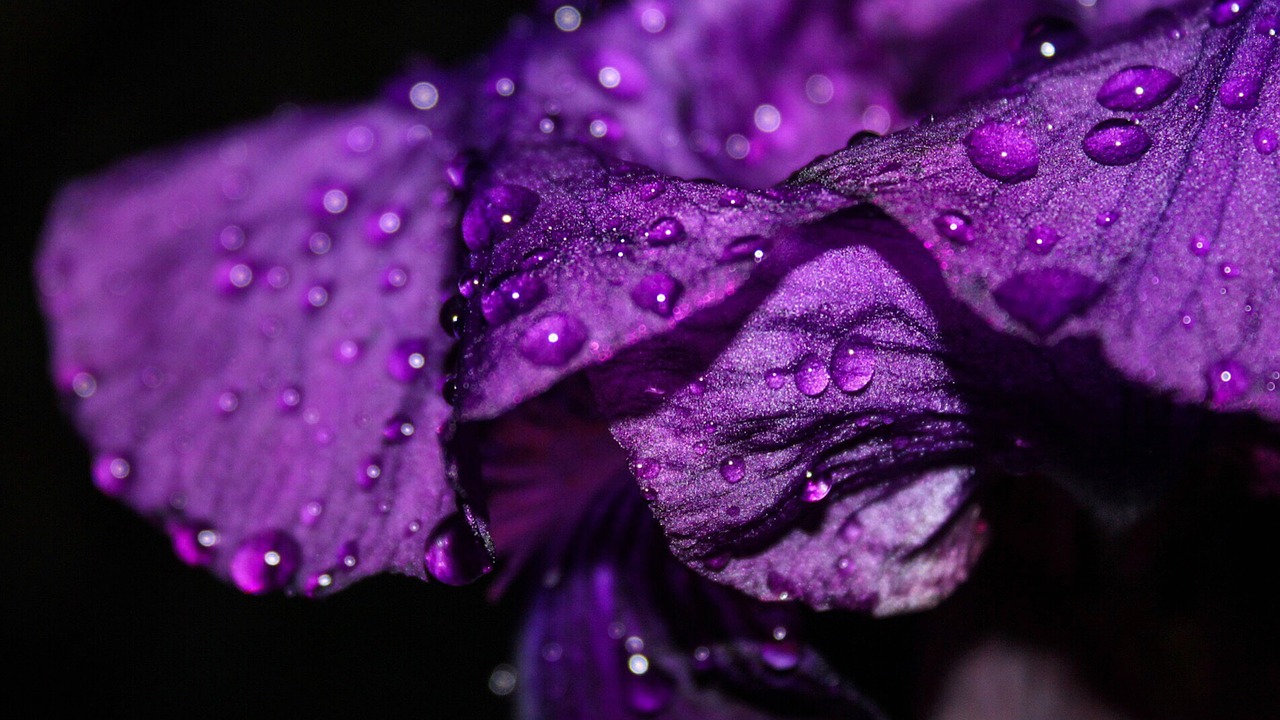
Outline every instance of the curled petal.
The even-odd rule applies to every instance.
[[[446,481],[437,431],[450,415],[439,393],[442,362],[450,343],[436,323],[443,279],[453,263],[450,197],[442,182],[448,147],[430,138],[453,114],[443,107],[436,116],[381,104],[341,112],[294,113],[171,152],[136,160],[65,190],[52,213],[37,271],[53,338],[53,364],[79,426],[99,455],[94,474],[99,487],[167,526],[182,560],[211,568],[251,594],[275,590],[320,592],[387,569],[423,577],[424,542],[436,523],[455,507]]]
[[[817,608],[844,607],[885,614],[933,605],[963,580],[983,544],[982,528],[970,499],[972,473],[967,456],[974,443],[966,401],[959,397],[935,316],[912,282],[911,258],[895,252],[911,239],[891,223],[861,222],[851,227],[838,223],[811,229],[813,245],[826,251],[790,272],[747,317],[722,323],[726,345],[715,344],[706,330],[682,332],[624,354],[592,378],[603,397],[622,394],[653,375],[679,376],[704,366],[699,375],[647,406],[636,404],[613,424],[615,437],[645,470],[636,474],[678,557],[702,573],[762,599],[797,599]]]
[[[1072,335],[1098,337],[1109,361],[1130,378],[1183,402],[1280,419],[1280,284],[1276,238],[1280,236],[1280,167],[1273,151],[1280,105],[1276,44],[1262,20],[1276,15],[1275,2],[1232,4],[1226,15],[1161,16],[1140,26],[1141,34],[1022,80],[993,100],[972,105],[956,115],[874,142],[865,142],[814,165],[798,177],[877,204],[923,239],[941,264],[954,292],[999,328],[1052,344]],[[976,127],[1008,128],[1008,133],[983,135],[981,152],[966,151]],[[1007,173],[993,173],[983,163],[994,158]]]

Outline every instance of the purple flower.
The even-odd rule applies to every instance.
[[[126,165],[66,189],[53,210],[37,272],[54,343],[54,376],[96,452],[94,482],[167,528],[180,559],[223,576],[244,592],[321,595],[387,569],[455,586],[504,567],[496,586],[525,585],[532,605],[520,639],[524,717],[768,717],[780,705],[807,716],[881,717],[813,646],[800,606],[887,615],[934,606],[964,582],[989,539],[978,498],[989,479],[1029,472],[1050,476],[1117,528],[1224,446],[1269,459],[1280,418],[1276,240],[1280,235],[1275,2],[1229,3],[1138,17],[1147,3],[1073,6],[1079,25],[1034,21],[1012,54],[996,48],[1038,11],[1040,3],[928,2],[900,20],[894,3],[707,3],[633,2],[592,14],[564,5],[463,70],[411,69],[369,105],[341,111],[299,111]],[[1252,466],[1265,482],[1275,463]]]

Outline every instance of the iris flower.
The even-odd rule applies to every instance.
[[[454,586],[498,570],[493,592],[521,585],[531,598],[519,645],[521,717],[882,717],[804,638],[802,608],[889,615],[933,607],[965,581],[988,540],[980,489],[997,476],[1049,476],[1112,527],[1126,526],[1166,489],[1225,449],[1242,455],[1259,489],[1275,482],[1280,373],[1280,154],[1279,23],[1275,1],[1212,2],[1152,11],[1153,2],[636,2],[591,9],[565,5],[523,22],[484,58],[460,69],[415,66],[372,102],[347,109],[298,110],[132,162],[65,189],[53,209],[36,269],[54,345],[53,373],[96,456],[93,481],[166,529],[179,556],[251,593],[327,594],[386,570]],[[1053,10],[1074,22],[1033,20]]]

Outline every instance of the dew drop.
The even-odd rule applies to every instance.
[[[876,357],[874,347],[862,338],[848,338],[839,343],[833,352],[830,365],[830,376],[840,390],[847,393],[855,393],[863,390],[870,384],[875,372]]]
[[[281,530],[267,530],[251,536],[237,547],[230,565],[230,576],[237,587],[245,593],[257,595],[284,589],[291,584],[298,569],[302,549],[292,536]]]
[[[403,414],[396,414],[385,422],[382,432],[385,443],[393,445],[403,444],[412,438],[418,432],[416,426],[408,416]]]
[[[423,374],[427,361],[427,341],[422,338],[409,338],[397,343],[388,354],[386,367],[389,375],[394,379],[404,383],[413,382]]]
[[[735,262],[750,259],[757,263],[762,261],[771,243],[767,238],[759,235],[749,235],[734,239],[724,247],[720,259],[722,263]]]
[[[1238,264],[1230,262],[1223,262],[1219,268],[1222,277],[1226,279],[1234,279],[1239,278],[1242,274],[1242,270]]]
[[[1065,268],[1040,268],[1015,275],[1001,283],[992,294],[996,303],[1014,319],[1032,331],[1042,336],[1048,335],[1059,327],[1071,316],[1088,308],[1102,291],[1103,286],[1092,278]]]
[[[968,157],[978,170],[989,177],[1006,182],[1018,182],[1032,178],[1037,174],[1039,165],[1039,147],[1026,129],[1011,124],[992,121],[986,121],[975,128],[967,135],[964,141]]]
[[[1230,110],[1245,111],[1254,109],[1258,104],[1261,94],[1263,75],[1255,74],[1247,74],[1225,80],[1219,89],[1218,98],[1222,105]]]
[[[732,456],[725,459],[720,463],[719,470],[720,474],[725,481],[732,484],[737,483],[744,479],[746,472],[744,459],[740,456]]]
[[[801,494],[801,499],[805,502],[811,503],[818,502],[826,498],[832,489],[832,485],[829,478],[818,476],[811,471],[807,471],[805,485]]]
[[[538,365],[549,366],[563,366],[573,359],[585,343],[587,336],[587,328],[578,318],[562,313],[552,313],[543,316],[535,321],[522,335],[519,346],[520,354],[528,361]]]
[[[801,359],[794,376],[795,385],[800,392],[807,396],[814,397],[824,393],[830,381],[830,377],[826,362],[816,354],[810,354]]]
[[[239,408],[240,400],[239,396],[235,391],[227,390],[220,393],[216,400],[216,405],[219,411],[225,415],[231,415]]]
[[[1239,19],[1246,10],[1253,4],[1253,0],[1218,0],[1210,7],[1209,18],[1214,25],[1221,26],[1232,23]]]
[[[665,318],[671,316],[675,306],[683,292],[683,285],[676,279],[664,273],[655,273],[642,278],[634,287],[631,292],[631,299],[638,307]]]
[[[300,406],[302,399],[302,392],[297,386],[289,386],[282,389],[277,397],[277,406],[283,412],[293,412]]]
[[[212,562],[221,539],[219,533],[207,522],[191,520],[177,520],[169,523],[166,528],[175,554],[181,561],[190,566],[197,567],[207,566]]]
[[[1211,366],[1207,371],[1208,397],[1212,405],[1221,406],[1232,404],[1241,399],[1248,391],[1250,385],[1246,368],[1239,362],[1232,360],[1223,360]]]
[[[1203,257],[1208,255],[1211,250],[1211,241],[1205,235],[1197,234],[1191,238],[1189,245],[1189,249],[1192,254],[1198,257]]]
[[[95,485],[101,492],[112,497],[118,497],[127,491],[132,483],[134,471],[133,463],[128,456],[121,454],[104,454],[95,458],[92,468],[92,478]]]
[[[547,287],[543,280],[533,274],[521,272],[500,282],[497,287],[483,295],[481,299],[481,313],[491,325],[499,325],[516,316],[529,312],[544,300],[547,295]]]
[[[682,224],[678,219],[671,217],[662,217],[653,221],[645,230],[643,238],[647,243],[658,246],[667,245],[681,241],[687,236]]]
[[[779,389],[784,385],[789,374],[786,370],[778,368],[769,369],[765,374],[765,378],[766,386],[773,390]]]
[[[733,188],[724,190],[717,203],[722,207],[726,207],[741,208],[746,206],[748,201],[748,194],[743,190]]]
[[[424,568],[431,577],[444,584],[456,586],[467,585],[493,570],[493,560],[483,542],[475,534],[461,513],[453,513],[438,524],[427,539],[424,554]]]
[[[954,211],[946,211],[935,217],[933,224],[936,231],[941,237],[950,241],[965,245],[972,244],[974,240],[974,229],[971,219],[964,214]]]
[[[356,484],[363,490],[371,490],[378,483],[384,472],[381,458],[377,456],[371,456],[360,464],[355,475]]]
[[[1275,152],[1280,143],[1280,138],[1275,130],[1264,127],[1256,130],[1252,138],[1255,149],[1262,155],[1270,155]]]
[[[634,476],[640,480],[653,480],[659,475],[661,466],[659,462],[655,459],[649,458],[639,458],[629,462],[629,467]]]
[[[216,284],[223,293],[229,295],[241,293],[249,288],[253,281],[254,277],[253,269],[247,263],[236,261],[227,261],[218,268],[215,277]]]
[[[1119,214],[1114,211],[1106,211],[1098,214],[1095,219],[1095,223],[1100,227],[1109,227],[1115,223],[1119,218]]]
[[[1031,229],[1026,236],[1025,243],[1026,249],[1034,254],[1045,255],[1049,254],[1059,241],[1060,237],[1056,230],[1048,226],[1040,225]]]
[[[1131,164],[1143,156],[1151,148],[1151,138],[1143,127],[1130,120],[1114,118],[1099,123],[1086,133],[1082,146],[1085,153],[1089,158],[1100,164],[1110,166],[1121,166]]]
[[[1101,86],[1096,97],[1099,104],[1110,110],[1124,112],[1138,112],[1151,109],[1168,100],[1179,87],[1182,81],[1177,75],[1165,69],[1149,65],[1138,65],[1122,69],[1111,75]]]
[[[532,218],[540,202],[540,197],[533,191],[520,185],[502,184],[487,190],[474,200],[464,215],[462,222],[462,236],[468,248],[473,251],[483,250],[491,245],[493,241],[508,238]]]

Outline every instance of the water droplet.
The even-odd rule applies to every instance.
[[[1189,249],[1192,254],[1199,257],[1207,256],[1211,250],[1211,241],[1206,236],[1198,234],[1192,237],[1189,243]]]
[[[401,208],[389,208],[372,214],[366,221],[365,232],[366,240],[376,246],[383,245],[399,232],[405,223],[406,212]]]
[[[1086,133],[1082,146],[1086,155],[1099,164],[1111,166],[1121,166],[1133,163],[1151,148],[1151,138],[1143,127],[1130,120],[1114,118],[1099,123]]]
[[[933,221],[934,228],[941,237],[950,241],[967,245],[974,241],[974,230],[972,222],[969,217],[961,213],[953,211],[948,211],[939,214]]]
[[[774,390],[780,389],[784,385],[789,374],[786,370],[778,368],[768,370],[765,374],[765,378],[766,386]]]
[[[208,522],[189,520],[175,520],[167,524],[167,530],[175,553],[181,561],[190,566],[197,567],[207,566],[212,562],[221,539],[219,534]]]
[[[435,107],[439,101],[439,92],[437,87],[433,84],[429,82],[418,82],[411,87],[409,91],[409,98],[412,105],[419,110],[429,110]]]
[[[585,343],[587,336],[587,328],[578,318],[561,313],[551,313],[538,319],[524,332],[519,345],[520,354],[527,360],[537,365],[550,366],[563,366],[573,359]]]
[[[685,229],[680,221],[673,217],[662,217],[655,220],[646,228],[643,239],[651,245],[666,245],[682,241],[686,235]]]
[[[1095,219],[1095,223],[1100,227],[1109,227],[1115,223],[1119,217],[1119,213],[1114,211],[1106,211],[1098,214]]]
[[[638,188],[636,192],[639,199],[646,202],[654,199],[663,193],[666,188],[666,183],[658,179],[643,182]]]
[[[424,555],[424,568],[431,577],[445,584],[456,586],[468,584],[478,579],[493,569],[493,561],[484,543],[475,534],[461,513],[454,513],[442,520],[432,532],[427,540]]]
[[[415,425],[407,415],[397,413],[385,422],[382,432],[385,443],[394,445],[405,443],[415,435],[417,430]]]
[[[1028,251],[1040,255],[1048,255],[1059,241],[1060,237],[1056,230],[1048,226],[1038,225],[1030,230],[1026,237],[1025,246]]]
[[[1242,275],[1242,270],[1238,264],[1228,261],[1221,264],[1219,269],[1222,276],[1227,279],[1236,279]]]
[[[1102,291],[1103,286],[1092,278],[1065,268],[1040,268],[1015,275],[1001,283],[992,294],[996,303],[1014,319],[1037,334],[1044,336],[1053,332],[1072,315],[1077,314],[1088,308]]]
[[[505,184],[488,189],[475,199],[464,215],[462,222],[462,236],[468,248],[473,251],[483,250],[491,245],[494,241],[508,238],[533,217],[541,200],[534,191],[519,185]]]
[[[1039,165],[1039,149],[1035,141],[1026,129],[1011,124],[992,121],[986,121],[975,128],[967,135],[964,142],[969,159],[978,170],[989,177],[1006,182],[1018,182],[1032,178],[1037,174]]]
[[[1207,370],[1208,398],[1213,405],[1220,406],[1232,404],[1239,400],[1248,392],[1250,384],[1246,368],[1239,362],[1232,360],[1225,360],[1214,364]]]
[[[1273,12],[1264,12],[1259,14],[1254,25],[1254,29],[1257,34],[1271,37],[1275,37],[1280,34],[1280,16]]]
[[[388,354],[386,367],[388,373],[392,378],[404,383],[411,383],[422,375],[427,361],[427,341],[422,338],[409,338],[397,343]]]
[[[1022,67],[1033,66],[1042,66],[1069,56],[1077,51],[1085,45],[1086,39],[1074,24],[1064,19],[1049,17],[1034,21],[1029,25],[1020,41],[1014,58],[1017,65]]]
[[[95,485],[100,491],[109,496],[118,497],[128,490],[131,484],[134,471],[133,463],[128,456],[121,454],[104,454],[95,458],[92,468],[92,478]]]
[[[295,386],[287,386],[281,390],[277,397],[277,406],[283,412],[290,412],[294,411],[300,406],[302,399],[302,394],[301,389]]]
[[[284,589],[291,584],[298,569],[302,549],[293,537],[281,530],[267,530],[251,536],[237,547],[230,565],[230,576],[237,587],[245,593],[257,595]]]
[[[720,463],[719,470],[720,474],[725,481],[732,484],[737,483],[744,479],[746,472],[744,459],[740,456],[732,456],[725,459]]]
[[[361,489],[368,490],[372,489],[383,475],[384,469],[382,465],[382,459],[377,456],[371,456],[359,465],[355,478],[356,483]]]
[[[228,295],[238,294],[248,289],[253,282],[254,274],[252,267],[244,262],[230,260],[220,265],[215,274],[215,280],[219,290]]]
[[[670,317],[683,291],[683,285],[679,281],[664,273],[653,273],[640,280],[632,290],[631,295],[632,301],[639,307],[662,317]]]
[[[813,397],[820,395],[825,391],[830,381],[830,377],[826,362],[816,354],[808,354],[800,361],[794,376],[795,385],[800,392],[808,396]]]
[[[1096,97],[1099,104],[1110,110],[1124,112],[1138,112],[1148,110],[1168,100],[1180,86],[1181,80],[1177,75],[1162,68],[1149,65],[1138,65],[1121,69],[1109,77],[1101,86]]]
[[[86,399],[92,397],[96,392],[98,385],[96,378],[91,372],[82,370],[73,373],[67,385],[71,391],[79,398]]]
[[[240,400],[239,396],[235,391],[227,390],[222,392],[217,396],[216,405],[219,411],[225,415],[231,415],[239,408]]]
[[[1264,127],[1256,130],[1253,136],[1253,144],[1258,153],[1265,155],[1270,155],[1275,152],[1280,143],[1280,138],[1275,130]]]
[[[340,364],[349,365],[353,363],[359,359],[362,353],[363,348],[360,342],[352,339],[344,339],[337,344],[334,349],[334,357]]]
[[[353,570],[359,565],[359,554],[357,541],[350,540],[345,542],[340,546],[336,555],[336,561],[340,570]]]
[[[304,581],[302,590],[303,596],[310,598],[315,598],[334,585],[333,571],[329,570],[319,572],[310,574]]]
[[[825,499],[832,489],[832,485],[830,479],[822,476],[816,475],[811,471],[807,471],[805,485],[801,494],[801,499],[805,502],[814,503]]]
[[[481,299],[481,310],[486,321],[493,325],[499,325],[516,316],[529,312],[544,300],[547,294],[547,288],[543,280],[529,273],[521,272],[500,282],[497,287],[485,294]]]
[[[243,229],[237,225],[227,225],[219,232],[218,241],[219,246],[228,251],[233,252],[243,248],[246,242],[246,235]]]
[[[656,459],[648,458],[639,458],[629,463],[629,467],[634,476],[640,480],[653,480],[659,475],[661,467],[660,463]]]
[[[718,202],[721,207],[729,207],[740,208],[745,207],[748,201],[748,194],[743,190],[733,188],[725,190],[721,195]]]
[[[1229,24],[1239,19],[1246,10],[1253,4],[1253,0],[1218,0],[1210,7],[1209,18],[1214,25],[1221,26]]]
[[[582,21],[582,17],[580,12],[577,8],[570,5],[564,5],[556,9],[553,16],[555,24],[560,31],[567,32],[575,32],[580,26]]]
[[[720,260],[722,263],[733,262],[750,259],[756,262],[762,261],[771,244],[768,238],[758,235],[749,235],[734,239],[727,244],[722,252]]]
[[[1218,98],[1222,105],[1230,110],[1245,111],[1254,109],[1258,104],[1261,94],[1263,75],[1259,74],[1249,74],[1230,78],[1224,81],[1219,89]]]
[[[325,284],[317,284],[308,288],[305,293],[303,299],[303,308],[306,310],[319,310],[323,308],[330,302],[332,292],[330,287]]]
[[[830,365],[830,376],[840,390],[849,393],[862,391],[870,384],[875,372],[876,357],[874,347],[862,338],[849,338],[839,343],[833,352]]]
[[[460,338],[464,330],[467,302],[465,298],[460,295],[454,295],[443,304],[440,315],[440,323],[446,334],[453,338]]]

